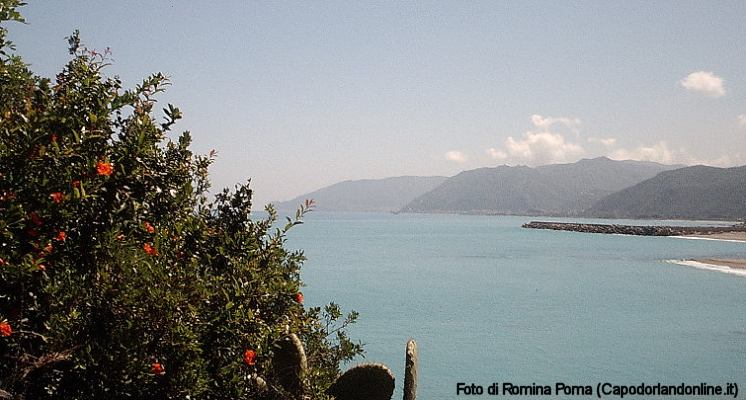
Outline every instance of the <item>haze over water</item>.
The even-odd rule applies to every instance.
[[[743,311],[746,297],[746,278],[672,264],[664,260],[704,257],[742,257],[746,244],[661,237],[643,237],[535,230],[519,228],[532,217],[433,215],[352,214],[312,212],[304,224],[290,234],[289,247],[303,249],[309,259],[303,269],[304,291],[309,307],[333,301],[361,313],[359,321],[351,330],[353,338],[365,342],[367,357],[356,362],[383,362],[394,371],[397,386],[393,399],[402,397],[405,341],[411,337],[417,340],[420,352],[419,399],[455,399],[456,382],[477,383],[486,387],[493,382],[552,385],[556,382],[593,386],[600,381],[621,384],[657,383],[676,384],[746,382],[746,317]],[[642,225],[651,221],[623,221]],[[680,221],[667,224],[688,224]]]

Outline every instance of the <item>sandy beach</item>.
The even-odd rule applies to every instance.
[[[721,233],[715,233],[704,235],[692,235],[682,236],[685,238],[693,238],[702,239],[717,240],[740,241],[746,242],[746,232],[725,232]]]
[[[697,259],[691,260],[703,264],[719,266],[734,269],[746,270],[746,259],[717,259],[707,258],[705,259]]]
[[[670,263],[706,270],[713,271],[746,277],[746,260],[740,259],[741,260],[723,259],[702,259],[698,260],[666,260]]]
[[[701,259],[679,260],[669,260],[669,262],[696,268],[710,270],[737,275],[742,276],[746,276],[746,258],[741,259],[725,258],[699,258]],[[693,235],[680,236],[678,237],[686,239],[707,240],[727,241],[734,242],[742,242],[746,243],[746,232],[722,232],[703,235]]]

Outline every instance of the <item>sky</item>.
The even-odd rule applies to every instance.
[[[463,170],[500,165],[540,165],[600,156],[694,165],[735,166],[746,162],[746,1],[565,1],[350,2],[346,1],[259,2],[251,1],[33,1],[21,9],[28,23],[7,25],[17,50],[39,75],[53,77],[69,58],[65,37],[78,28],[84,44],[91,49],[111,48],[113,63],[105,73],[119,76],[130,88],[152,73],[164,72],[173,83],[158,100],[178,106],[186,114],[175,130],[191,132],[198,153],[219,152],[210,174],[215,188],[230,187],[251,178],[256,204],[286,199],[344,180],[409,175],[453,175]]]

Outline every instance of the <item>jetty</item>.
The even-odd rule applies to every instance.
[[[630,225],[608,224],[573,223],[561,222],[532,221],[521,226],[524,228],[558,230],[593,233],[638,235],[641,236],[675,236],[698,235],[708,235],[733,232],[746,232],[746,224],[741,224],[729,226],[680,226]]]

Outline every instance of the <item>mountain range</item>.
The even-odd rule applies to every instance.
[[[306,199],[314,199],[317,205],[316,209],[320,211],[388,212],[397,211],[405,204],[424,193],[429,191],[444,182],[448,178],[440,176],[421,177],[415,176],[403,176],[380,179],[368,179],[343,181],[297,197],[288,201],[275,203],[276,208],[280,210],[294,210]]]
[[[727,168],[719,168],[699,165],[664,172],[640,183],[612,194],[600,200],[584,212],[588,216],[614,218],[620,217],[629,218],[684,219],[743,219],[746,215],[746,166]]]
[[[501,166],[493,168],[483,168],[461,172],[445,181],[439,186],[415,199],[402,208],[401,212],[450,213],[544,215],[576,215],[605,196],[654,176],[663,171],[677,167],[650,162],[634,161],[617,161],[604,157],[584,159],[574,163],[546,165],[534,168],[523,166]]]
[[[741,219],[746,213],[746,167],[720,168],[701,166],[688,167],[630,160],[618,161],[602,157],[563,164],[553,164],[536,167],[518,166],[503,166],[468,170],[451,177],[420,177],[410,176],[371,180],[358,180],[341,182],[278,204],[279,209],[293,209],[306,198],[315,198],[319,210],[336,211],[374,211],[416,213],[448,213],[530,215],[633,218]]]

